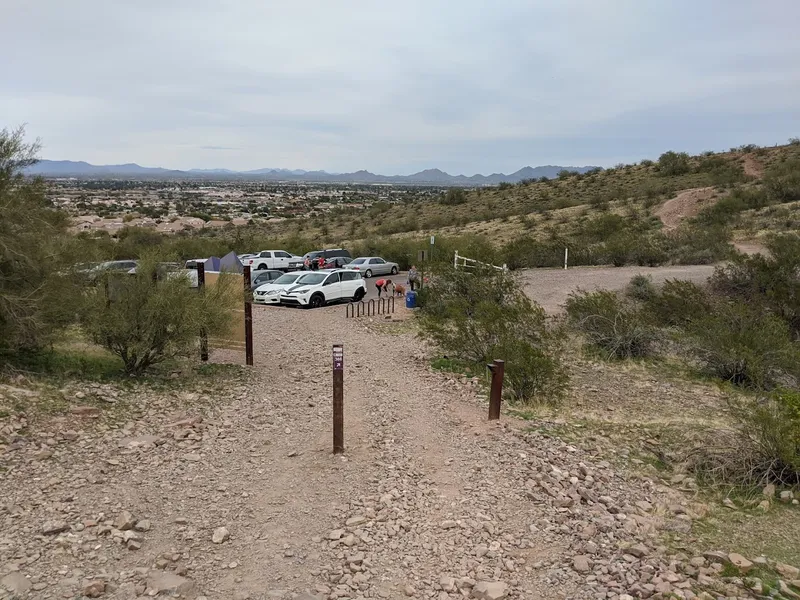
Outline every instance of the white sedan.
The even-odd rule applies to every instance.
[[[254,290],[253,297],[254,303],[267,305],[280,303],[280,293],[287,288],[295,284],[296,280],[303,276],[306,273],[297,271],[297,272],[286,273],[273,281],[262,285],[258,287]]]
[[[369,278],[375,275],[394,275],[398,273],[399,267],[398,263],[388,262],[379,257],[359,257],[344,266],[345,269],[360,271],[364,278]]]

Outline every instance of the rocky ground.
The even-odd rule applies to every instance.
[[[373,598],[500,599],[752,598],[740,576],[757,572],[765,559],[710,552],[703,555],[675,553],[662,543],[665,533],[680,537],[706,508],[694,500],[692,483],[682,475],[669,485],[655,477],[637,475],[609,462],[591,442],[574,446],[529,428],[526,422],[504,417],[501,423],[488,423],[480,382],[432,373],[423,347],[402,325],[377,328],[367,320],[347,320],[342,306],[316,310],[256,309],[256,369],[203,388],[161,392],[147,387],[72,386],[59,392],[70,404],[63,416],[27,421],[23,411],[5,409],[0,420],[0,598],[116,598],[129,600],[159,596],[224,600]],[[345,344],[345,456],[331,454],[331,344]],[[789,565],[769,565],[780,571],[787,598],[798,570]],[[5,407],[24,400],[25,390],[7,386],[0,390]],[[231,352],[216,352],[214,361],[241,361]],[[590,401],[592,389],[584,387],[582,397]]]

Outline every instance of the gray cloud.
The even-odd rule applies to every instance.
[[[81,0],[77,2],[7,0],[0,28],[0,46],[7,59],[0,83],[0,126],[27,123],[30,136],[43,138],[45,157],[79,159],[97,163],[137,162],[173,168],[235,168],[283,167],[345,171],[364,168],[389,174],[436,166],[456,173],[511,171],[530,163],[609,164],[656,155],[667,148],[691,150],[726,148],[735,144],[781,142],[800,133],[800,37],[796,33],[800,4],[792,0],[722,0],[657,2],[653,0],[566,0],[560,3],[451,1],[419,0],[388,4],[368,0],[208,3],[179,0],[146,0],[134,3]]]

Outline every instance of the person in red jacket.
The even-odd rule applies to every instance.
[[[318,265],[319,269],[323,269],[325,266],[325,260],[324,256],[320,256],[318,259]]]
[[[378,298],[382,297],[381,296],[382,292],[388,292],[388,286],[393,285],[391,279],[378,279],[375,283],[378,293]]]

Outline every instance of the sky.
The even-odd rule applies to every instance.
[[[666,149],[697,152],[753,143],[770,146],[800,135],[800,3],[796,0],[571,0],[473,0],[384,2],[377,0],[139,0],[130,3],[105,0],[4,0],[0,30],[3,67],[0,79],[0,128],[25,125],[28,137],[42,140],[42,158],[106,164],[133,163],[170,168],[284,168],[346,172],[364,169],[392,176],[438,167],[452,174],[512,172],[526,165],[606,166],[656,157]]]

